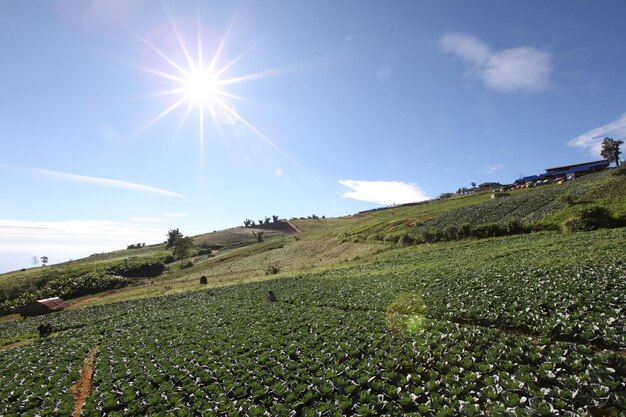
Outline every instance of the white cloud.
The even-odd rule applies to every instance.
[[[431,198],[425,194],[423,190],[415,184],[392,181],[369,181],[347,180],[341,180],[337,182],[352,191],[347,191],[342,194],[343,197],[357,200],[377,203],[385,205],[400,204],[423,201]]]
[[[617,120],[591,130],[575,138],[568,141],[568,145],[578,147],[588,152],[589,155],[596,157],[600,157],[601,146],[602,140],[606,137],[611,137],[615,139],[621,139],[626,136],[626,113],[623,113]]]
[[[473,36],[460,33],[449,33],[442,36],[439,41],[439,45],[443,52],[455,55],[465,62],[469,67],[469,74],[473,77],[480,79],[487,88],[500,92],[515,93],[519,92],[528,94],[547,89],[551,85],[550,77],[553,70],[551,54],[531,47],[523,47],[494,51],[485,43]]]
[[[64,181],[84,183],[93,185],[124,189],[128,190],[151,193],[169,196],[184,197],[182,194],[162,189],[140,184],[118,180],[80,175],[36,168],[9,166],[11,165],[0,164],[0,167],[14,169],[31,171],[52,178]]]

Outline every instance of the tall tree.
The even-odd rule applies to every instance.
[[[175,245],[177,241],[178,240],[183,237],[183,235],[179,230],[177,227],[176,229],[172,229],[168,231],[168,237],[166,243],[166,247],[171,247]]]
[[[193,246],[193,238],[188,236],[189,237],[181,237],[175,241],[173,251],[173,255],[181,260],[181,267],[184,260],[189,254]]]
[[[605,137],[602,143],[601,156],[606,159],[610,162],[615,162],[616,166],[619,166],[619,155],[622,153],[619,149],[620,145],[624,143],[622,140],[617,140],[607,137]]]
[[[39,259],[41,259],[41,262],[42,266],[46,266],[49,260],[47,256],[43,256]]]
[[[33,266],[36,267],[39,261],[38,257],[37,256],[33,256],[32,258]]]

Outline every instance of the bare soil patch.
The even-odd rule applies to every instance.
[[[79,417],[87,399],[91,392],[91,385],[94,369],[94,364],[99,346],[95,345],[85,358],[78,379],[71,388],[71,393],[74,395],[75,403],[74,409],[72,417]]]

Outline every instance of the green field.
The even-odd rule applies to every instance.
[[[271,416],[417,415],[436,416],[480,415],[487,416],[624,416],[626,410],[626,227],[571,233],[562,232],[558,226],[544,231],[481,239],[468,239],[404,246],[394,238],[448,218],[463,223],[480,211],[508,221],[512,217],[557,226],[590,205],[608,208],[616,220],[623,219],[626,205],[625,179],[604,174],[592,176],[562,188],[556,185],[515,191],[508,202],[491,201],[488,194],[462,196],[438,202],[363,213],[345,218],[293,220],[302,233],[270,236],[265,242],[226,247],[210,256],[196,256],[190,269],[172,269],[159,277],[145,278],[124,288],[83,297],[80,307],[36,318],[0,322],[0,416],[168,416],[228,415]],[[126,250],[115,256],[103,255],[97,262],[101,269],[123,261]],[[37,338],[36,326],[50,321],[56,332],[46,339]],[[167,252],[157,245],[137,259],[161,259]],[[25,270],[22,285],[35,285],[26,278],[41,271]],[[266,299],[270,289],[279,299],[275,304]],[[89,260],[74,264],[88,272]],[[208,277],[209,285],[198,284],[200,275]],[[570,193],[573,203],[559,196]]]

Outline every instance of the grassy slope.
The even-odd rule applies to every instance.
[[[169,272],[145,285],[123,289],[78,300],[82,305],[154,296],[200,288],[198,282],[200,275],[208,276],[210,285],[218,286],[269,278],[266,273],[269,267],[279,268],[278,276],[324,270],[341,265],[362,263],[382,252],[384,257],[396,252],[393,245],[383,244],[384,240],[393,241],[395,236],[412,232],[418,224],[436,223],[439,217],[454,217],[456,213],[464,213],[481,210],[495,204],[487,191],[429,203],[371,211],[341,218],[292,220],[292,224],[302,231],[297,237],[289,233],[265,230],[266,242],[255,244],[251,230],[240,227],[196,236],[194,243],[225,247],[211,257],[196,257],[192,268],[179,270],[178,263],[173,263]],[[568,205],[558,202],[551,205],[556,208],[541,220],[545,224],[556,226],[583,208],[593,204],[605,206],[618,216],[626,217],[626,178],[602,173],[580,179],[565,186],[551,185],[536,189],[525,189],[512,191],[511,201],[521,201],[541,193],[557,197],[567,192],[575,197],[575,205]],[[50,276],[66,274],[80,274],[95,269],[101,269],[130,257],[162,257],[165,253],[161,244],[140,249],[115,251],[45,268],[34,268],[0,275],[0,293],[19,290],[30,291]],[[417,254],[424,253],[426,258],[422,262],[431,263],[440,258],[439,253],[448,253],[456,259],[468,246],[470,255],[482,242],[463,241],[444,245],[421,245],[408,249],[408,253]],[[445,259],[432,268],[446,267],[451,260]],[[514,250],[515,238],[507,240],[508,250]],[[550,234],[548,240],[558,241],[560,234]]]

